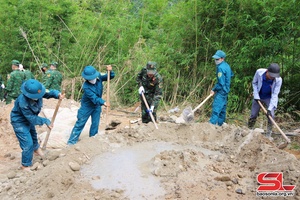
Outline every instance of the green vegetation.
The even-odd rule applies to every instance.
[[[228,0],[224,1],[210,0],[83,0],[42,0],[38,1],[26,0],[0,0],[0,73],[4,75],[11,71],[11,60],[15,59],[19,60],[37,76],[40,72],[38,66],[44,62],[49,63],[54,60],[60,63],[59,70],[63,72],[65,79],[79,77],[84,66],[92,65],[104,72],[104,64],[114,64],[117,76],[114,82],[115,92],[120,104],[130,105],[138,101],[137,88],[135,81],[135,76],[148,60],[156,61],[159,65],[159,71],[164,78],[164,103],[171,106],[186,104],[196,105],[207,96],[215,81],[215,67],[211,57],[218,49],[224,50],[228,55],[227,60],[235,73],[229,98],[228,113],[241,113],[250,107],[252,90],[251,85],[252,78],[257,68],[266,68],[270,62],[278,62],[282,68],[283,85],[280,96],[279,111],[293,113],[300,109],[300,83],[300,68],[299,64],[300,52],[300,26],[298,18],[300,2],[293,0],[251,0]],[[80,87],[76,86],[75,98],[80,98]]]

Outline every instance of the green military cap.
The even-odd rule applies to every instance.
[[[40,69],[45,68],[49,67],[47,66],[49,65],[45,63],[42,63],[41,67],[40,65]]]
[[[12,65],[15,65],[17,66],[21,63],[17,60],[12,60]]]
[[[147,73],[150,74],[155,74],[156,73],[157,63],[152,61],[148,61],[146,65]]]
[[[51,65],[55,66],[56,68],[58,65],[58,63],[54,61],[50,63],[52,64]]]

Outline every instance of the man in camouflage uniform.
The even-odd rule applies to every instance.
[[[35,79],[35,78],[31,71],[24,69],[24,66],[21,64],[19,64],[19,70],[23,72],[25,76],[25,80],[34,79]]]
[[[44,84],[46,81],[46,73],[48,70],[48,64],[44,63],[42,63],[42,65],[38,68],[41,70],[39,70],[37,79],[42,83]]]
[[[58,71],[56,69],[58,65],[58,63],[56,62],[52,62],[50,65],[50,69],[46,72],[44,81],[43,83],[46,88],[47,89],[51,90],[52,89],[61,91],[61,87],[62,79],[63,78],[62,74]]]
[[[21,93],[21,86],[23,82],[25,79],[25,74],[19,70],[19,66],[20,62],[17,60],[13,60],[12,63],[12,70],[13,70],[8,77],[7,81],[7,85],[5,89],[7,94],[6,100],[6,104],[10,104],[12,100],[16,99]]]
[[[41,64],[40,68],[44,75],[47,71],[48,69],[48,64],[46,63],[42,63],[42,66]]]
[[[136,80],[139,86],[139,92],[141,101],[142,121],[144,123],[152,122],[149,112],[152,112],[155,121],[157,121],[157,117],[156,112],[158,108],[160,100],[161,100],[162,96],[162,78],[158,72],[157,71],[157,64],[156,62],[149,61],[146,65],[138,74]],[[149,106],[148,110],[142,98],[142,93],[144,93],[147,102]]]

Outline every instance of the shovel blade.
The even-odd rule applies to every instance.
[[[279,150],[280,149],[283,149],[287,147],[288,146],[288,142],[284,142],[278,145]]]
[[[193,121],[194,119],[194,114],[191,107],[189,106],[190,107],[186,107],[183,111],[182,115],[184,120],[186,121],[184,122],[188,122],[188,123]]]

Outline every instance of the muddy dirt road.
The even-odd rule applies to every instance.
[[[201,199],[205,200],[228,199],[261,199],[255,195],[258,186],[257,175],[263,172],[283,172],[284,185],[296,185],[293,197],[274,197],[278,199],[300,199],[300,171],[299,152],[295,150],[289,150],[289,146],[282,151],[276,147],[283,139],[279,134],[274,136],[274,141],[270,141],[260,132],[230,124],[219,127],[206,123],[177,124],[172,122],[172,118],[166,113],[161,113],[168,121],[160,121],[158,125],[159,129],[155,129],[154,123],[141,124],[139,120],[139,113],[134,113],[134,109],[127,109],[128,112],[111,110],[110,118],[123,122],[114,130],[105,131],[105,123],[104,116],[101,121],[99,134],[92,138],[88,138],[88,129],[83,132],[77,145],[66,147],[65,141],[76,119],[76,114],[79,104],[69,100],[64,100],[57,116],[56,130],[51,135],[49,142],[52,146],[47,148],[45,160],[35,155],[32,172],[25,172],[19,169],[21,152],[19,145],[9,121],[9,114],[12,106],[1,105],[0,162],[0,199],[8,200],[15,199],[25,200],[36,199],[74,200],[107,199],[158,199]],[[50,116],[56,105],[56,100],[44,100],[44,114]],[[37,127],[40,136],[46,131],[46,127]],[[69,119],[68,123],[62,119]],[[263,199],[275,199],[273,197]],[[130,122],[139,121],[131,124]]]

